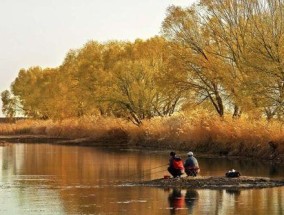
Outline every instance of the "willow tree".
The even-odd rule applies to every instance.
[[[184,9],[172,6],[168,10],[167,16],[163,23],[163,33],[169,40],[173,42],[172,49],[173,56],[171,68],[177,68],[170,70],[169,76],[172,78],[172,82],[179,88],[186,91],[193,92],[194,95],[193,102],[197,103],[201,103],[207,100],[209,100],[219,115],[223,117],[224,111],[224,104],[227,94],[223,81],[224,77],[223,75],[226,70],[226,65],[216,55],[212,54],[212,51],[217,48],[206,28],[202,23],[201,17],[199,16],[195,7]]]
[[[36,118],[46,118],[59,119],[73,117],[91,116],[100,114],[109,116],[122,117],[133,121],[135,124],[140,125],[143,119],[147,119],[156,116],[160,116],[171,115],[176,109],[182,97],[182,93],[173,86],[165,86],[162,78],[168,69],[169,56],[168,41],[160,37],[156,37],[145,41],[137,39],[134,43],[113,41],[103,44],[92,41],[89,42],[81,48],[76,50],[70,50],[67,54],[62,64],[57,68],[52,69],[48,68],[32,67],[26,70],[21,70],[18,76],[12,85],[12,91],[14,95],[18,97],[23,107],[24,113],[28,116]]]
[[[67,84],[66,88],[65,97],[66,104],[69,104],[70,110],[73,116],[80,117],[86,115],[92,115],[98,112],[98,100],[101,82],[103,81],[104,76],[102,56],[103,45],[97,42],[91,41],[86,44],[80,49],[76,50],[71,50],[67,55],[63,63],[60,67],[59,71],[61,79],[60,84]]]
[[[283,37],[284,5],[282,0],[258,0],[254,1],[244,0],[202,0],[201,4],[206,10],[205,22],[209,28],[211,35],[225,45],[227,54],[223,55],[224,61],[228,56],[233,65],[237,70],[241,81],[239,85],[243,87],[238,92],[238,103],[242,104],[243,108],[246,108],[247,104],[254,104],[255,108],[262,108],[269,119],[277,114],[283,114]]]
[[[43,69],[39,67],[32,67],[26,70],[23,69],[20,71],[18,76],[12,84],[11,87],[13,94],[17,99],[21,105],[23,114],[27,116],[37,118],[41,118],[45,119],[53,116],[54,110],[55,101],[58,92],[56,86],[54,77],[57,72],[57,69],[48,69],[50,68]]]
[[[141,124],[143,119],[148,119],[157,116],[171,115],[175,110],[181,98],[181,94],[168,86],[163,85],[160,79],[167,68],[168,58],[167,41],[160,37],[156,37],[146,41],[136,40],[134,44],[125,45],[122,50],[124,54],[119,56],[125,56],[122,58],[117,60],[112,66],[108,66],[109,74],[109,78],[106,87],[107,94],[105,96],[110,104],[113,104],[114,109],[113,112],[116,116],[122,116],[131,120],[137,125]]]
[[[164,34],[178,45],[181,51],[177,52],[178,57],[175,59],[180,60],[180,64],[183,69],[185,84],[189,89],[195,89],[198,82],[197,87],[206,92],[204,98],[208,98],[214,106],[218,113],[222,115],[221,107],[223,103],[217,101],[218,95],[212,91],[211,83],[217,84],[223,92],[222,100],[226,99],[228,109],[234,106],[234,114],[238,114],[240,109],[246,110],[253,108],[257,109],[262,108],[268,116],[278,113],[283,109],[283,11],[283,1],[279,0],[270,1],[255,0],[257,1],[241,0],[201,0],[199,4],[190,8],[184,9],[177,7],[171,7],[168,11],[168,15],[163,24]],[[214,95],[212,100],[210,95]]]
[[[253,39],[248,48],[250,50],[247,63],[254,70],[253,77],[257,76],[261,79],[258,83],[252,82],[256,85],[256,89],[261,89],[254,91],[260,95],[258,99],[261,105],[265,110],[268,119],[275,117],[273,116],[283,117],[284,111],[284,36],[284,1],[281,0],[267,1],[257,1],[247,5],[247,9],[251,14],[252,27],[250,33]]]
[[[12,85],[12,91],[14,95],[18,97],[23,106],[23,110],[25,115],[40,118],[45,118],[46,116],[40,106],[41,106],[43,101],[42,96],[40,92],[42,88],[40,84],[38,84],[39,80],[42,76],[42,69],[39,67],[34,67],[27,70],[22,70],[20,71],[18,76]]]

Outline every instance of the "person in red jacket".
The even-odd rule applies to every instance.
[[[180,157],[176,156],[176,153],[175,152],[171,152],[170,154],[169,165],[168,170],[171,175],[175,178],[180,177],[184,172],[184,168],[182,160]]]

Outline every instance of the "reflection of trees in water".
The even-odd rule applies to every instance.
[[[272,164],[271,166],[270,164],[269,173],[270,176],[275,176],[280,175],[279,172],[280,174],[279,168],[280,170],[280,166],[277,164]]]
[[[225,172],[231,169],[235,169],[241,173],[241,175],[256,176],[261,176],[265,177],[270,176],[268,177],[275,176],[281,176],[282,174],[281,167],[282,169],[282,167],[274,163],[270,162],[266,160],[262,162],[263,161],[257,160],[242,159],[226,158],[221,158],[218,157],[214,158],[199,158],[198,160],[201,167],[202,173],[202,175],[209,175],[224,174],[225,176]]]
[[[140,196],[151,196],[155,194],[149,194],[149,189],[141,188],[138,195],[135,188],[114,189],[110,186],[102,187],[107,184],[120,184],[124,181],[137,179],[140,172],[159,166],[167,161],[167,156],[140,152],[131,152],[119,150],[110,151],[97,148],[72,146],[56,146],[48,144],[24,144],[20,145],[13,145],[13,147],[2,148],[2,164],[0,167],[5,171],[5,178],[11,177],[10,182],[15,174],[20,175],[25,175],[27,179],[30,177],[37,176],[41,179],[46,179],[46,176],[54,176],[54,180],[39,180],[39,182],[52,189],[54,186],[54,198],[48,199],[57,201],[59,205],[63,207],[67,214],[94,214],[111,213],[114,211],[119,211],[124,210],[125,204],[130,209],[134,210],[135,207],[140,207],[145,203],[123,203],[132,200],[139,200]],[[36,186],[37,180],[21,180],[17,182],[24,187],[31,185]],[[25,202],[27,194],[19,191],[19,201]],[[39,188],[43,200],[45,198],[45,194]],[[138,208],[142,210],[147,210],[147,208]],[[56,199],[59,198],[60,202]]]
[[[280,176],[281,174],[281,170],[280,172],[281,167],[278,165],[274,163],[270,162],[266,160],[264,161],[254,160],[250,161],[246,160],[241,160],[243,161],[239,161],[240,165],[240,168],[242,175],[259,176],[270,176],[268,177],[275,176]]]
[[[194,208],[195,202],[199,197],[199,195],[197,191],[195,190],[187,189],[185,195],[183,194],[181,189],[175,188],[174,188],[168,197],[169,205],[171,209],[171,214],[176,214],[176,211],[180,209],[185,208],[185,205],[189,210],[190,214],[192,213]]]

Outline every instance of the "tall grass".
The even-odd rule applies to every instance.
[[[245,117],[238,119],[233,119],[228,116],[222,118],[212,116],[208,113],[193,112],[189,115],[179,114],[169,117],[159,117],[143,121],[143,125],[138,127],[129,122],[115,118],[94,117],[75,119],[68,119],[61,121],[53,121],[49,120],[45,121],[35,120],[20,120],[13,124],[0,124],[0,135],[20,135],[24,134],[37,135],[45,135],[55,137],[61,137],[74,139],[79,138],[88,138],[95,141],[101,138],[109,137],[115,139],[121,138],[121,134],[127,137],[126,140],[129,145],[135,145],[141,147],[151,147],[155,148],[189,150],[205,153],[223,155],[236,155],[269,158],[273,159],[284,156],[284,125],[279,122],[268,122],[262,119],[256,120],[252,120]]]
[[[168,148],[175,148],[199,151],[199,152],[222,155],[238,155],[271,158],[275,158],[281,154],[284,155],[284,126],[278,122],[268,122],[265,120],[256,120],[252,121],[246,118],[236,119],[229,117],[222,118],[205,115],[193,116],[189,117],[182,115],[177,115],[177,116],[166,118],[154,119],[143,124],[147,139],[144,144],[149,146],[154,143],[158,146],[156,147],[167,145]]]

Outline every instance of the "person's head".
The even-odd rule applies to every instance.
[[[176,153],[172,151],[171,153],[170,151],[170,156],[173,157],[175,157]]]
[[[191,152],[189,152],[186,154],[190,157],[191,156],[193,156],[193,152],[189,151]]]

